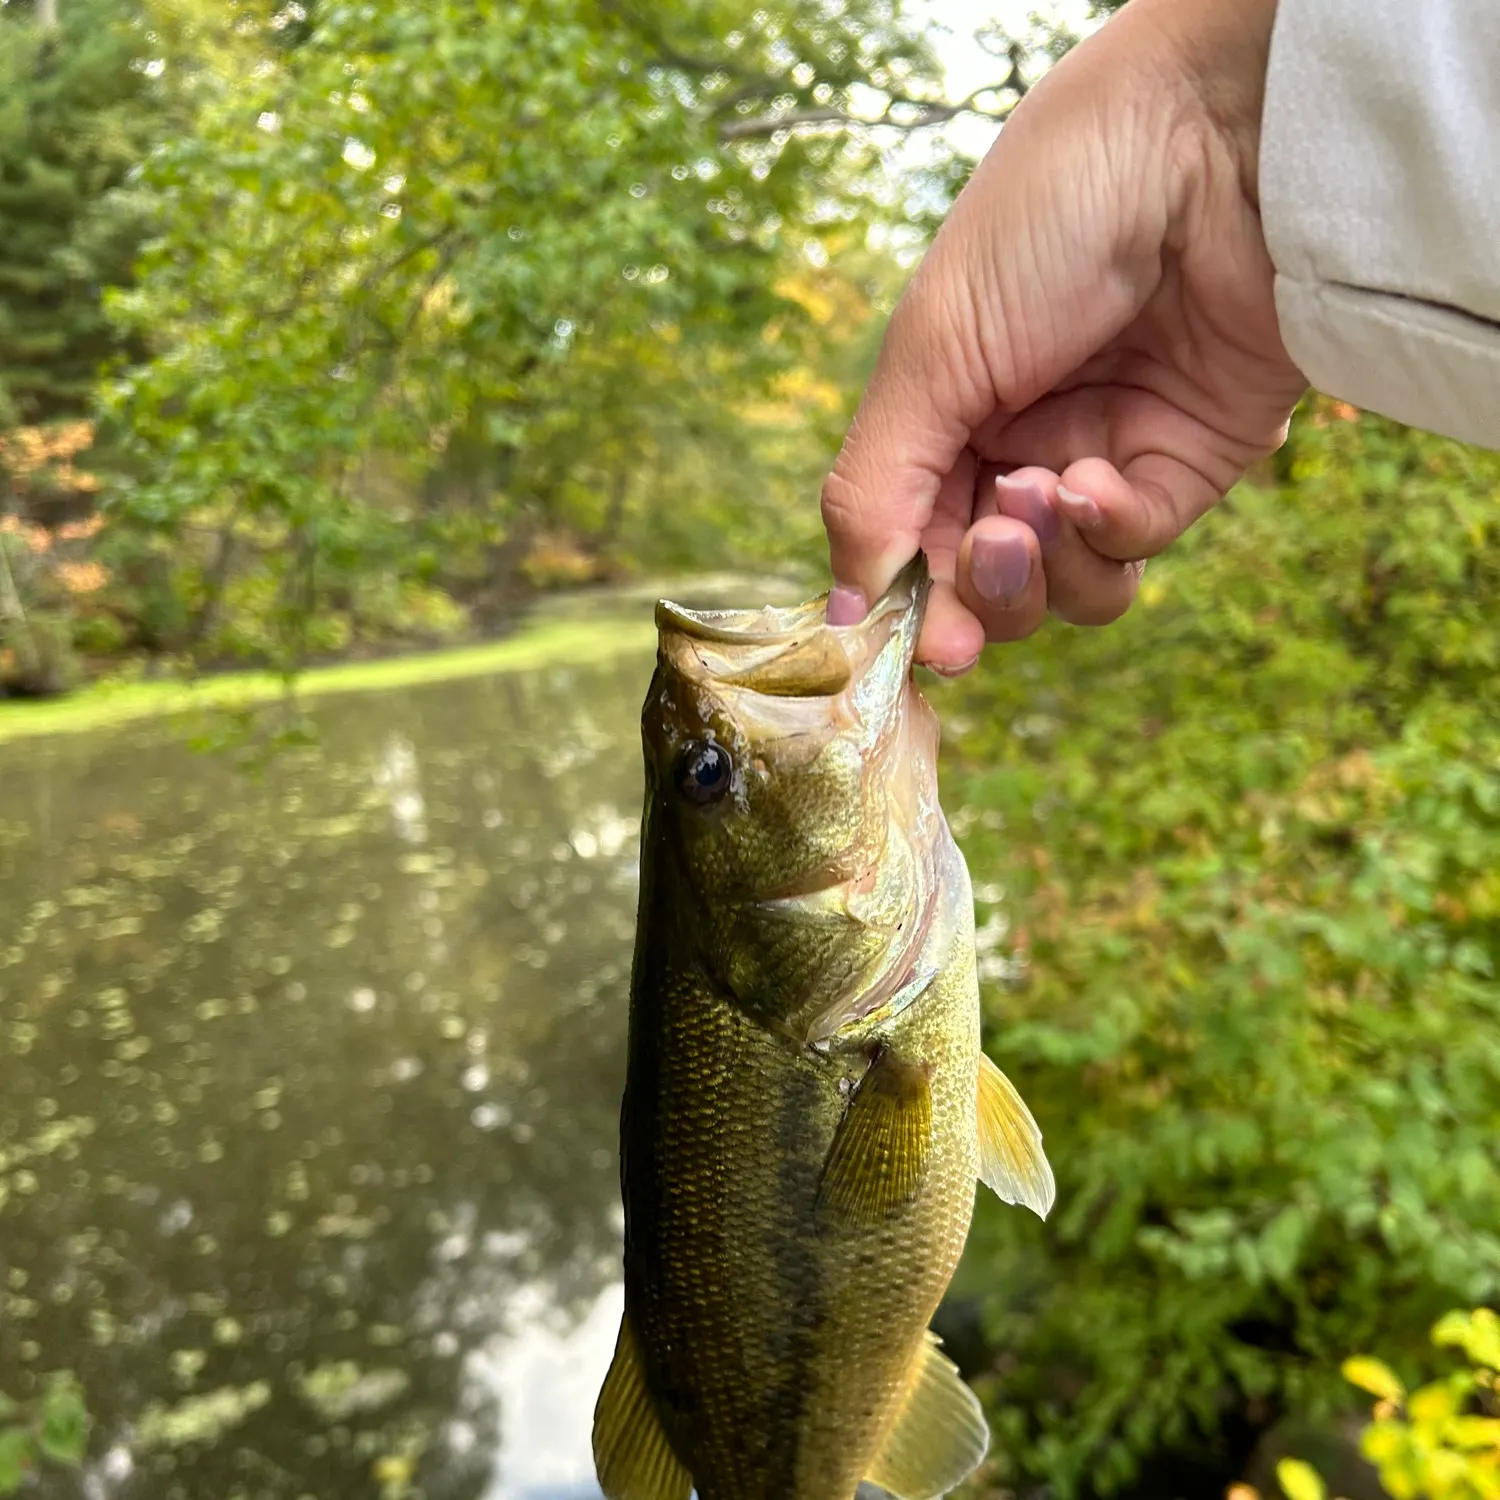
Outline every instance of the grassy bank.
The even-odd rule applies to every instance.
[[[650,649],[656,636],[650,614],[628,620],[572,619],[540,622],[506,640],[399,657],[313,668],[298,676],[292,690],[303,700],[345,693],[390,690],[433,682],[560,665],[587,665]],[[193,681],[179,679],[103,682],[58,699],[6,701],[0,704],[0,744],[24,738],[97,729],[141,719],[177,715],[210,708],[241,708],[273,700],[289,690],[285,679],[271,672],[227,673]]]

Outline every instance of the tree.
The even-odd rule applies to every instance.
[[[144,154],[152,125],[149,79],[139,63],[141,39],[119,5],[102,0],[72,0],[60,18],[38,9],[34,17],[12,5],[0,11],[0,325],[0,429],[90,415],[99,371],[105,362],[129,350],[101,309],[101,290],[127,281],[142,227],[131,201],[119,191]]]
[[[136,289],[115,299],[122,325],[152,340],[155,359],[117,382],[111,409],[132,434],[135,480],[117,514],[194,563],[182,580],[200,641],[226,598],[265,624],[255,649],[291,663],[316,644],[315,607],[372,569],[396,573],[468,550],[479,573],[579,506],[606,532],[663,472],[652,463],[724,440],[727,415],[776,392],[776,383],[826,337],[790,290],[879,213],[880,151],[847,126],[868,94],[868,117],[913,125],[943,117],[931,60],[917,32],[875,0],[833,10],[801,0],[747,16],[727,3],[632,8],[618,3],[387,3],[283,10],[303,30],[296,46],[280,46],[269,29],[221,79],[195,133],[153,157],[146,176],[162,221]],[[993,90],[960,106],[1003,113],[1022,82],[1007,60]]]

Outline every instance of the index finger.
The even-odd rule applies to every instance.
[[[822,518],[828,534],[831,566],[836,586],[830,613],[850,614],[874,601],[917,550],[934,510],[940,486],[965,449],[971,430],[974,384],[963,377],[961,341],[951,313],[934,290],[940,281],[942,237],[899,303],[886,332],[877,365],[822,494]]]

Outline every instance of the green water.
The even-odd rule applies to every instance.
[[[70,1366],[82,1378],[97,1424],[85,1473],[50,1476],[35,1493],[117,1500],[401,1500],[576,1500],[593,1496],[587,1425],[619,1314],[616,1135],[635,893],[640,774],[636,726],[650,655],[630,650],[601,667],[550,668],[327,699],[317,705],[318,748],[288,754],[258,781],[183,745],[179,728],[150,723],[0,746],[0,1390],[25,1398],[43,1371]]]

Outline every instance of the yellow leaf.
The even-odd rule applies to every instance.
[[[1433,1383],[1412,1394],[1407,1403],[1409,1412],[1413,1422],[1419,1425],[1435,1423],[1440,1424],[1457,1414],[1459,1403],[1456,1393],[1445,1383]]]
[[[1384,1400],[1398,1402],[1403,1399],[1405,1392],[1402,1383],[1382,1361],[1368,1357],[1353,1357],[1343,1363],[1342,1372],[1346,1380],[1373,1395]]]
[[[1459,1416],[1451,1422],[1446,1435],[1449,1442],[1460,1448],[1471,1449],[1491,1447],[1500,1449],[1500,1418],[1488,1418],[1476,1416]]]
[[[1457,1487],[1465,1478],[1468,1466],[1463,1455],[1441,1449],[1431,1455],[1428,1461],[1427,1483],[1435,1495],[1442,1495]]]
[[[1310,1465],[1302,1461],[1288,1458],[1277,1462],[1276,1477],[1288,1500],[1325,1500],[1326,1488],[1321,1478]]]
[[[1443,1318],[1433,1332],[1434,1341],[1440,1345],[1462,1346],[1473,1363],[1500,1369],[1500,1316],[1490,1309],[1481,1308],[1469,1313],[1453,1312]]]

